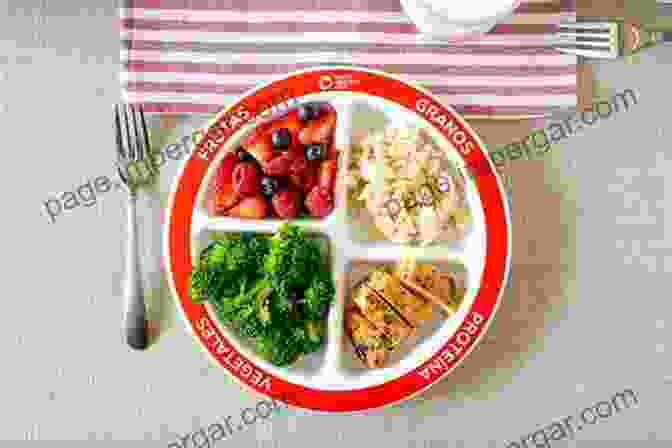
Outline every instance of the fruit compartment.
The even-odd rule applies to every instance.
[[[212,165],[204,181],[205,189],[199,202],[204,213],[211,217],[230,217],[242,219],[265,220],[291,219],[296,220],[318,220],[329,216],[335,207],[335,187],[338,174],[338,147],[344,145],[339,132],[339,117],[347,115],[347,108],[333,102],[306,97],[288,107],[276,110],[265,118],[240,130],[227,144]]]
[[[288,380],[309,384],[315,379],[324,375],[325,370],[331,371],[329,351],[333,351],[332,342],[341,338],[341,332],[339,326],[341,311],[336,299],[337,295],[329,310],[324,323],[325,327],[324,342],[318,351],[303,356],[296,362],[290,366],[284,367],[278,367],[263,359],[257,354],[253,346],[252,341],[239,334],[230,324],[220,319],[214,305],[206,302],[205,306],[212,320],[233,346],[247,358],[253,360],[262,368]],[[192,266],[196,263],[203,250],[207,248],[210,243],[228,234],[246,232],[251,234],[272,236],[277,229],[268,228],[259,230],[253,225],[248,225],[238,229],[226,228],[214,224],[203,227],[201,231],[196,233],[192,239]],[[327,235],[317,230],[307,230],[308,236],[318,241],[323,255],[334,277],[338,276],[334,270],[335,262],[331,242]]]

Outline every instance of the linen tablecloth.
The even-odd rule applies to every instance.
[[[425,87],[462,113],[524,118],[544,116],[559,108],[577,107],[576,56],[558,53],[545,42],[561,20],[574,18],[576,10],[575,0],[528,0],[523,2],[509,21],[498,25],[484,37],[460,43],[434,41],[422,36],[401,9],[399,0],[289,0],[272,2],[268,0],[124,0],[121,12],[121,78],[124,100],[131,103],[142,103],[149,112],[190,113],[213,113],[244,92],[274,77],[295,70],[327,64],[351,64],[389,72]]]

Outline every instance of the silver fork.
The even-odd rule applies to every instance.
[[[612,21],[606,21],[604,22],[567,22],[561,23],[557,32],[553,37],[553,47],[559,51],[563,52],[591,58],[604,58],[613,59],[623,55],[624,46],[622,36],[622,28],[620,23]]]
[[[148,344],[146,313],[140,268],[137,233],[136,210],[137,195],[139,188],[153,179],[155,173],[155,169],[151,162],[149,136],[142,108],[135,108],[129,105],[115,105],[115,122],[117,146],[117,168],[119,177],[128,195],[127,210],[128,228],[126,258],[126,282],[124,290],[125,303],[124,326],[126,341],[132,348],[140,350],[147,348]],[[133,176],[133,169],[140,170],[143,165],[148,174],[139,176]]]

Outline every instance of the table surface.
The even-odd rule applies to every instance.
[[[664,178],[672,164],[669,149],[669,81],[672,76],[672,51],[661,46],[643,53],[634,64],[611,60],[594,65],[595,77],[611,94],[633,89],[639,103],[562,140],[542,160],[513,162],[514,258],[512,292],[499,311],[491,330],[463,365],[428,392],[401,405],[363,415],[316,415],[289,409],[223,440],[218,445],[295,447],[359,445],[388,446],[504,447],[566,416],[572,416],[629,388],[637,394],[638,404],[576,434],[570,446],[668,447],[672,439],[669,402],[672,398],[672,306],[666,295],[672,263],[671,204],[663,199],[672,187]],[[13,0],[3,3],[0,18],[0,120],[5,137],[5,173],[1,179],[5,211],[2,238],[6,309],[0,318],[1,383],[0,388],[0,440],[33,441],[24,446],[57,446],[57,441],[88,441],[80,446],[209,447],[201,437],[178,440],[257,403],[199,351],[167,297],[160,275],[161,209],[178,162],[165,164],[160,189],[143,197],[140,207],[152,316],[163,318],[158,340],[148,352],[132,352],[122,343],[120,290],[125,229],[124,196],[116,191],[101,194],[93,205],[67,210],[51,224],[44,210],[44,201],[103,175],[111,176],[114,149],[110,105],[118,100],[118,38],[112,2]],[[195,119],[178,121],[175,129],[162,137],[167,143],[189,133]],[[528,447],[544,445],[526,441]]]

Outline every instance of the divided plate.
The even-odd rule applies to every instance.
[[[477,136],[451,108],[442,105],[429,93],[384,73],[349,67],[328,67],[293,73],[246,94],[240,101],[221,112],[207,128],[191,156],[182,166],[171,193],[165,251],[171,289],[188,327],[203,349],[237,381],[253,391],[307,409],[331,412],[353,412],[384,406],[409,398],[427,388],[454,369],[474,347],[487,328],[499,303],[509,268],[511,241],[509,215],[502,185]],[[276,219],[254,220],[209,216],[205,204],[206,188],[226,152],[237,148],[241,138],[261,121],[272,119],[288,107],[315,100],[330,102],[337,110],[336,145],[345,150],[339,160],[339,171],[334,212],[324,219],[299,219],[293,221],[322,242],[329,256],[336,285],[336,297],[328,316],[326,342],[320,351],[304,357],[289,368],[279,368],[258,357],[246,342],[218,320],[210,304],[192,304],[188,292],[189,272],[201,251],[217,234],[244,231],[273,234],[284,221]],[[366,134],[391,126],[424,126],[447,151],[447,155],[463,173],[466,180],[467,202],[474,219],[462,241],[433,243],[427,246],[415,247],[383,240],[368,239],[360,230],[365,224],[348,209],[344,184],[340,181],[349,161],[351,144]],[[355,356],[343,328],[343,312],[353,284],[360,280],[370,266],[379,263],[394,263],[408,255],[446,270],[465,270],[467,294],[456,314],[427,324],[382,369],[366,370]]]

